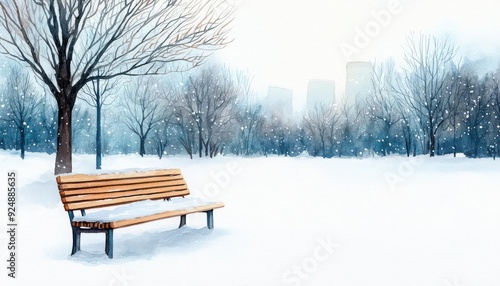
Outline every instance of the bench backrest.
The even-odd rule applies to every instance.
[[[56,178],[62,202],[66,211],[80,210],[119,205],[150,199],[165,199],[189,195],[189,191],[180,170],[178,169],[165,170],[141,171],[111,174],[79,174],[61,175]]]

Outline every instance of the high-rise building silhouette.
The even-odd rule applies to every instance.
[[[326,80],[310,80],[308,86],[307,100],[306,105],[307,111],[313,110],[317,104],[323,104],[328,106],[335,103],[335,82]]]

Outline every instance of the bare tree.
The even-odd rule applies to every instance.
[[[129,84],[125,89],[125,93],[120,102],[124,112],[123,117],[124,122],[128,129],[139,137],[139,154],[143,157],[146,153],[145,144],[150,131],[154,129],[156,125],[164,119],[163,115],[164,111],[158,101],[160,94],[157,82],[152,78],[145,79],[139,79],[134,82]]]
[[[171,143],[171,138],[174,133],[174,131],[170,122],[170,118],[161,120],[153,131],[153,137],[155,148],[156,153],[161,160],[166,153],[167,146]]]
[[[116,94],[110,93],[117,88],[118,78],[110,80],[103,80],[98,78],[87,85],[83,88],[84,96],[80,97],[89,105],[96,108],[96,135],[95,139],[96,153],[96,169],[101,169],[102,161],[102,130],[101,123],[102,117],[103,107],[111,105],[116,99]],[[99,75],[99,72],[96,73]]]
[[[401,117],[400,124],[400,131],[402,135],[404,141],[405,149],[407,157],[410,157],[410,155],[417,156],[416,131],[418,123],[415,123],[416,119],[414,114],[402,101],[398,100],[397,103],[398,113]]]
[[[458,132],[460,124],[461,112],[461,108],[460,108],[463,104],[464,99],[467,95],[472,89],[471,77],[466,70],[464,70],[460,63],[452,67],[452,69],[448,77],[448,85],[445,92],[447,93],[446,98],[447,99],[445,107],[450,114],[448,122],[448,128],[451,129],[453,138],[452,146],[454,157],[456,157],[458,146],[457,142]]]
[[[316,104],[312,110],[308,111],[307,115],[303,119],[303,125],[309,137],[313,142],[313,156],[317,156],[319,152],[325,158],[329,157],[327,150],[327,143],[330,143],[331,147],[334,143],[334,135],[342,116],[336,106],[323,104]]]
[[[259,128],[260,145],[261,152],[267,157],[268,154],[273,154],[289,156],[291,149],[291,144],[290,143],[292,139],[290,137],[292,124],[284,120],[281,113],[278,112],[269,116],[264,116],[264,120],[261,128]]]
[[[228,139],[228,134],[231,133],[229,126],[235,115],[234,108],[234,103],[236,99],[236,91],[230,71],[226,68],[214,66],[210,66],[201,70],[199,74],[189,76],[186,81],[183,97],[181,104],[178,108],[183,109],[182,113],[191,117],[188,121],[194,123],[196,130],[198,151],[198,155],[202,158],[204,150],[204,155],[212,158],[222,151],[223,145]]]
[[[238,125],[237,136],[237,153],[247,156],[254,152],[252,147],[256,136],[257,136],[258,128],[263,120],[262,111],[262,107],[260,103],[258,103],[256,94],[252,87],[253,77],[247,72],[240,71],[236,73],[236,78],[235,83],[238,96],[236,106],[236,121]]]
[[[239,124],[238,136],[237,136],[239,148],[241,154],[246,156],[250,155],[254,152],[253,148],[254,142],[257,136],[259,126],[261,126],[263,121],[262,111],[262,107],[259,103],[250,101],[240,105],[237,114],[237,119],[236,119]]]
[[[153,131],[153,137],[155,150],[160,160],[166,152],[167,147],[173,140],[171,139],[177,135],[178,126],[174,119],[176,115],[175,107],[182,91],[178,82],[179,79],[171,75],[166,81],[162,81],[158,87],[160,95],[159,101],[158,101],[162,109],[162,119],[155,127]]]
[[[196,151],[195,132],[195,124],[194,122],[184,109],[180,108],[175,108],[174,113],[176,118],[174,122],[175,126],[179,129],[179,140],[182,146],[191,158],[192,160],[193,155]]]
[[[338,133],[339,142],[338,155],[340,157],[349,153],[357,157],[359,153],[357,149],[356,140],[357,134],[359,130],[360,126],[360,120],[365,112],[365,107],[361,106],[359,102],[354,103],[354,105],[349,104],[346,98],[339,106],[340,118]]]
[[[436,138],[440,133],[451,114],[446,108],[449,96],[446,91],[447,68],[451,65],[456,53],[456,49],[447,38],[439,38],[422,34],[417,38],[413,32],[407,38],[404,55],[407,66],[404,72],[404,79],[398,85],[397,91],[399,92],[405,103],[416,115],[424,133],[424,138],[431,157],[434,157],[436,146]]]
[[[179,142],[191,159],[193,158],[193,155],[196,151],[195,131],[196,127],[195,121],[192,119],[192,115],[184,108],[185,102],[184,104],[185,99],[183,86],[174,83],[170,83],[170,88],[167,89],[169,93],[164,93],[164,98],[168,103],[169,106],[172,106],[172,125],[176,127],[176,130],[173,132],[177,134]]]
[[[471,86],[472,89],[468,92],[464,99],[464,110],[462,114],[462,122],[466,128],[466,133],[469,145],[468,155],[476,158],[480,155],[479,150],[482,146],[486,146],[484,140],[488,133],[489,126],[488,122],[490,113],[490,108],[496,86],[495,81],[491,74],[487,74],[482,78],[480,79],[476,77]]]
[[[18,141],[22,159],[25,159],[26,141],[26,133],[31,124],[31,120],[36,117],[39,111],[38,109],[42,102],[40,96],[34,92],[31,80],[28,73],[22,71],[21,67],[12,65],[9,69],[9,74],[7,78],[7,82],[3,89],[3,93],[5,94],[7,106],[9,111],[4,119],[12,122],[15,126],[19,133],[19,137]]]
[[[20,62],[27,64],[56,99],[58,107],[58,134],[55,174],[72,172],[72,140],[71,135],[72,111],[80,90],[87,84],[98,79],[104,80],[125,75],[130,76],[139,75],[162,74],[187,69],[198,65],[214,50],[224,46],[228,43],[228,26],[232,20],[233,8],[220,2],[195,0],[140,0],[134,1],[112,0],[103,1],[81,0],[6,0],[0,2],[0,52]]]
[[[500,69],[498,69],[493,77],[494,85],[493,84],[492,103],[491,102],[492,110],[492,118],[491,122],[493,127],[491,133],[492,140],[491,145],[493,150],[491,150],[493,159],[500,155],[500,79],[499,77],[500,73]]]
[[[402,119],[399,111],[398,98],[392,88],[396,79],[395,63],[391,60],[379,65],[374,64],[372,79],[373,95],[367,99],[368,111],[371,116],[381,125],[381,131],[383,145],[382,152],[387,156],[390,152],[393,127]]]

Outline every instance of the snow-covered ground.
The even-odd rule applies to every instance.
[[[500,161],[448,157],[428,158],[385,157],[359,160],[355,159],[285,158],[247,158],[227,157],[190,160],[184,157],[169,157],[159,160],[155,157],[123,156],[105,156],[103,163],[105,171],[135,168],[181,168],[191,190],[193,196],[226,203],[226,207],[214,211],[215,229],[207,230],[205,214],[188,215],[187,227],[176,229],[180,221],[176,218],[115,230],[114,260],[109,260],[104,253],[104,235],[82,234],[82,252],[70,257],[71,233],[67,215],[63,209],[52,173],[54,156],[28,153],[25,161],[20,160],[16,153],[0,151],[0,189],[6,190],[7,170],[17,170],[19,185],[18,208],[18,270],[16,279],[7,278],[7,231],[0,232],[0,245],[3,264],[0,285],[110,285],[121,286],[144,285],[294,285],[474,286],[500,286]],[[74,155],[74,172],[93,172],[94,156]],[[6,227],[6,191],[1,194],[0,214]]]

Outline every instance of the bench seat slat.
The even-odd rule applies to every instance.
[[[81,189],[77,190],[61,191],[60,194],[63,198],[71,196],[84,195],[101,194],[117,192],[130,191],[163,187],[166,188],[186,187],[186,182],[183,180],[175,180],[177,181],[163,182],[154,182],[138,184],[122,185],[110,186],[97,188]]]
[[[126,197],[115,198],[103,200],[91,201],[82,202],[68,203],[64,204],[65,210],[67,211],[74,210],[89,209],[103,207],[119,205],[143,200],[162,199],[172,197],[189,195],[189,191],[178,191],[176,192],[169,192],[168,195],[164,193]]]
[[[68,192],[72,190],[95,188],[111,186],[116,186],[125,185],[146,183],[155,182],[175,182],[179,180],[183,180],[182,175],[173,175],[171,176],[159,176],[140,178],[118,179],[114,180],[96,181],[85,182],[67,183],[60,183],[58,186],[59,190]]]
[[[57,184],[83,182],[102,181],[122,179],[139,178],[159,176],[176,175],[181,175],[180,169],[170,169],[168,170],[163,170],[141,171],[135,171],[122,173],[108,174],[79,174],[61,175],[56,178]]]
[[[150,200],[137,202],[117,207],[111,210],[102,210],[87,214],[86,216],[74,218],[73,222],[73,226],[84,227],[118,228],[166,218],[199,212],[209,211],[218,208],[224,207],[224,204],[220,202],[208,202],[198,199],[183,199],[177,198],[170,201],[152,201]]]

